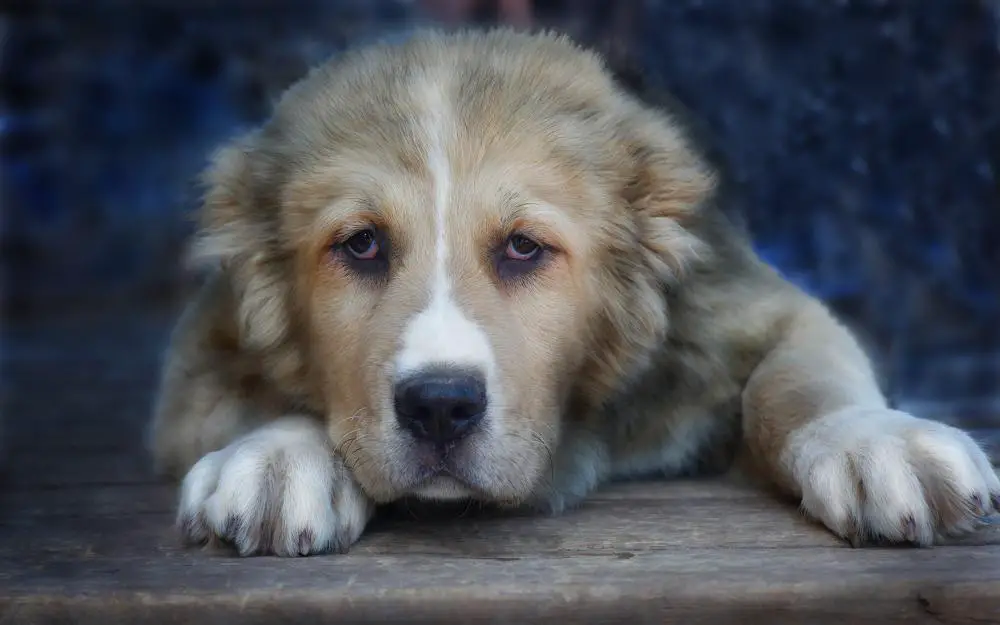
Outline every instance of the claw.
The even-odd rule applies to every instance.
[[[208,538],[208,532],[206,531],[204,521],[200,514],[185,515],[179,524],[180,533],[184,542],[191,545],[199,545],[205,543]]]
[[[313,546],[315,539],[313,531],[310,529],[305,529],[299,534],[298,541],[298,553],[301,555],[308,555]]]
[[[230,515],[226,520],[220,537],[228,541],[235,541],[235,540],[240,529],[240,521],[238,517],[234,515]]]
[[[979,517],[983,517],[988,516],[990,512],[989,508],[985,505],[981,496],[977,493],[970,496],[970,506],[974,514]]]
[[[852,515],[848,522],[849,528],[847,532],[847,539],[853,548],[860,548],[864,543],[864,533],[857,518]]]
[[[917,531],[914,517],[911,515],[904,519],[902,526],[903,528],[903,533],[905,540],[911,543],[915,543],[917,540]]]

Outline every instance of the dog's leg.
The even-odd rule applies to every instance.
[[[867,538],[928,545],[940,534],[972,530],[978,519],[1000,505],[1000,482],[981,448],[965,433],[943,423],[922,419],[888,408],[868,360],[851,334],[818,302],[807,299],[784,323],[778,342],[751,375],[743,397],[745,443],[752,463],[777,485],[800,499],[804,511],[856,546]]]
[[[152,455],[157,473],[180,479],[205,454],[223,448],[238,438],[281,414],[281,410],[265,403],[266,393],[255,370],[240,349],[230,288],[221,274],[212,274],[189,304],[174,329],[164,361],[151,420],[148,427],[146,443]]]
[[[271,554],[290,556],[344,550],[358,539],[375,508],[332,448],[322,422],[314,417],[283,414],[278,402],[268,395],[252,364],[239,349],[225,284],[211,281],[186,311],[175,332],[167,358],[148,439],[159,472],[183,477],[177,521],[185,538],[194,543],[216,540],[232,543],[242,555]]]
[[[546,514],[555,515],[575,506],[582,501],[607,478],[611,469],[611,460],[610,451],[604,441],[594,434],[582,429],[577,429],[564,432],[563,439],[553,453],[549,470],[536,487],[527,504],[531,508]]]
[[[219,540],[233,544],[241,555],[269,554],[292,556],[345,551],[359,538],[374,510],[374,505],[362,491],[340,458],[331,449],[321,424],[308,417],[287,416],[261,427],[220,450],[207,454],[194,465],[183,480],[177,522],[187,541],[202,543],[209,540]]]

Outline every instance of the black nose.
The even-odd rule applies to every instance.
[[[460,372],[434,371],[414,375],[396,384],[394,396],[396,414],[399,422],[417,438],[440,444],[456,441],[470,432],[475,424],[481,420],[487,408],[486,384],[481,376]]]

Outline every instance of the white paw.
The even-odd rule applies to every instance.
[[[936,537],[967,532],[977,527],[984,517],[1000,508],[1000,482],[985,454],[966,433],[942,423],[917,418],[902,412],[883,408],[871,409],[851,408],[834,413],[808,425],[792,435],[782,459],[800,487],[804,511],[856,546],[868,540],[911,543],[923,546],[932,544]]]
[[[262,555],[297,556],[334,551],[343,552],[359,538],[374,508],[340,460],[332,454],[321,426],[304,418],[285,418],[254,431],[221,450],[207,454],[193,466],[182,482],[177,523],[187,541],[200,544],[210,541],[220,541],[234,545],[240,555]]]

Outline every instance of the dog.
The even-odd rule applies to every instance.
[[[875,541],[926,546],[949,534],[971,531],[1000,504],[1000,481],[980,446],[964,431],[889,408],[861,343],[820,301],[793,285],[754,253],[749,237],[719,208],[719,176],[672,111],[645,103],[620,84],[601,56],[559,34],[496,29],[449,32],[422,30],[402,41],[366,44],[321,64],[283,94],[267,122],[218,150],[209,167],[191,257],[208,269],[203,284],[180,316],[167,349],[148,441],[159,472],[181,479],[177,522],[187,541],[231,543],[241,555],[297,556],[346,551],[358,540],[377,505],[408,497],[436,500],[466,499],[557,515],[611,480],[651,475],[674,476],[731,467],[798,501],[805,513],[854,546]]]

